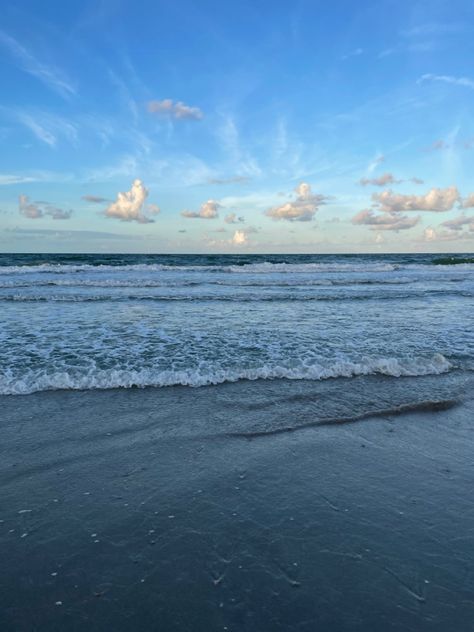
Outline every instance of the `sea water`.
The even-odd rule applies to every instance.
[[[194,387],[243,380],[284,378],[315,381],[378,374],[396,378],[468,373],[474,369],[474,258],[457,255],[14,255],[0,255],[0,394],[15,395],[55,389],[97,389],[183,385]]]

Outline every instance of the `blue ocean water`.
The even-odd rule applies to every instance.
[[[431,375],[474,369],[474,257],[468,255],[46,255],[0,254],[0,394],[21,394],[61,388],[80,389],[183,385],[200,386],[244,379],[320,379],[379,374],[397,377]]]

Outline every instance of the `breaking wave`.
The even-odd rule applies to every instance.
[[[296,366],[286,366],[282,364],[266,365],[250,368],[234,368],[216,367],[212,369],[200,368],[185,368],[181,370],[163,370],[151,368],[137,369],[121,368],[107,369],[89,369],[83,372],[76,370],[30,370],[20,373],[8,372],[0,376],[0,394],[9,395],[19,395],[48,390],[90,390],[97,389],[163,387],[180,385],[184,386],[199,387],[243,380],[269,380],[283,378],[291,380],[321,380],[333,378],[349,378],[363,375],[378,374],[399,378],[442,374],[447,372],[454,367],[442,354],[435,354],[428,358],[409,359],[387,358],[382,357],[362,360],[358,362],[350,361],[336,361],[330,364],[300,364]]]

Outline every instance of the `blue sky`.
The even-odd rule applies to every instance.
[[[47,1],[3,2],[0,30],[0,251],[38,252],[322,252],[473,251],[474,236],[474,37],[474,4],[468,0],[392,1],[243,0],[239,2],[143,0]]]

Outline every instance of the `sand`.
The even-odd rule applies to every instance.
[[[461,403],[430,409],[402,409],[346,423],[308,425],[311,419],[320,420],[325,401],[336,400],[341,381],[328,382],[316,397],[312,386],[285,382],[247,382],[197,389],[183,388],[85,392],[51,392],[0,399],[2,441],[0,534],[2,550],[0,630],[6,631],[212,631],[217,630],[270,632],[282,630],[343,632],[393,630],[473,632],[474,626],[474,445],[473,404],[466,394]]]

